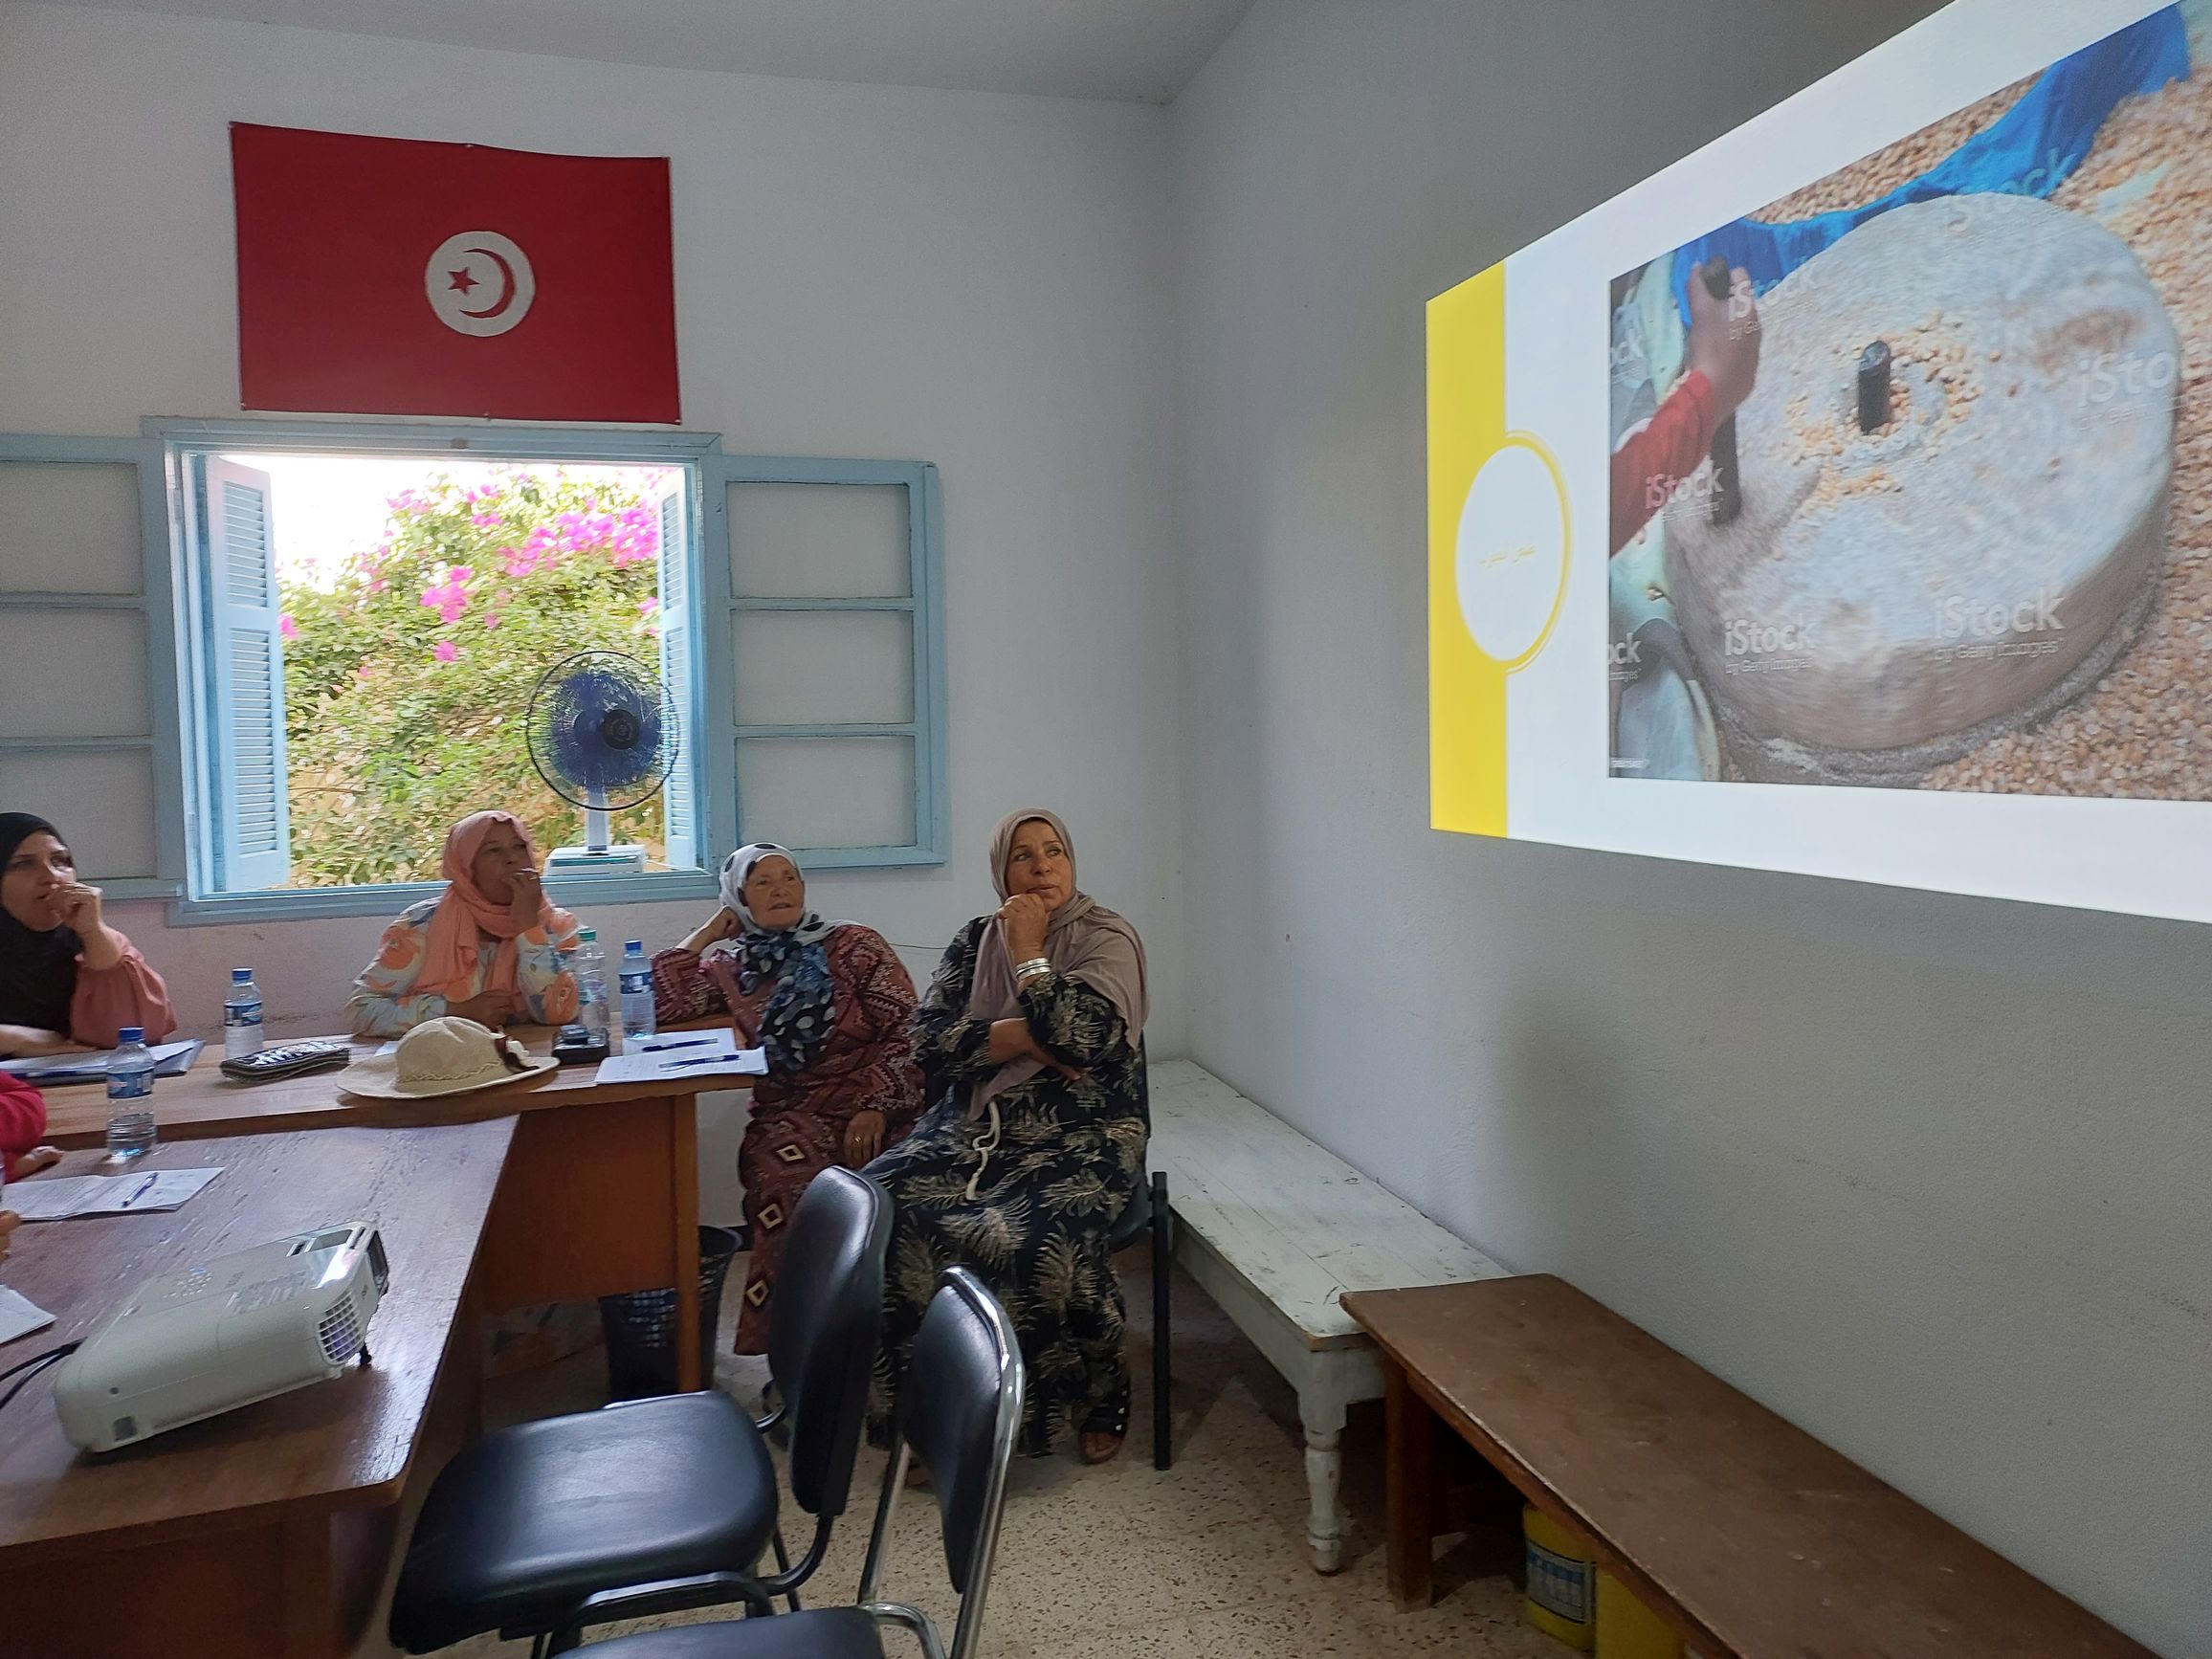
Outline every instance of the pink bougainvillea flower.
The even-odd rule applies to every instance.
[[[435,645],[432,655],[439,663],[451,663],[456,659],[458,653],[456,645],[451,641],[440,641]]]
[[[297,640],[299,636],[299,629],[293,616],[288,612],[280,614],[279,630],[281,637],[287,641]]]
[[[638,601],[638,608],[641,614],[650,616],[659,608],[659,602],[657,598],[650,596]]]
[[[480,528],[492,528],[499,526],[503,522],[502,516],[497,513],[476,513],[472,516],[472,523]]]
[[[500,616],[496,612],[487,612],[484,621],[484,626],[487,630],[497,629],[500,623]]]

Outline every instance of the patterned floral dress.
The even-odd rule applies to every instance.
[[[656,1015],[663,1026],[727,1012],[733,1000],[768,1052],[769,1073],[756,1080],[738,1159],[752,1246],[734,1351],[743,1355],[765,1352],[775,1276],[792,1213],[815,1174],[844,1161],[843,1138],[854,1115],[868,1109],[884,1114],[886,1147],[906,1136],[921,1111],[921,1077],[912,1059],[910,1032],[917,999],[911,978],[888,943],[871,928],[846,922],[819,942],[827,980],[826,1035],[801,1034],[797,1024],[814,1019],[805,999],[785,998],[771,1017],[783,978],[765,978],[744,988],[720,952],[708,959],[679,947],[660,952],[653,960]]]
[[[395,1036],[448,1011],[449,996],[413,989],[422,970],[431,921],[440,900],[433,896],[410,905],[387,928],[376,959],[358,977],[347,1008],[353,1030],[361,1036]],[[579,992],[573,975],[564,964],[563,953],[576,946],[577,922],[568,912],[555,908],[550,931],[541,924],[517,936],[516,982],[527,1023],[557,1026],[576,1018]],[[466,1001],[481,993],[501,940],[479,939],[477,962],[465,989],[450,1001]]]
[[[1147,1134],[1139,1104],[1138,1050],[1115,1004],[1092,986],[1054,972],[1033,980],[1018,994],[1038,1041],[1083,1075],[1075,1082],[1050,1069],[999,1095],[1000,1141],[985,1161],[976,1146],[988,1125],[968,1116],[971,1086],[993,1073],[987,1024],[966,1014],[979,948],[990,919],[984,916],[965,925],[947,950],[916,1020],[915,1036],[932,1104],[910,1138],[867,1166],[895,1195],[896,1212],[887,1280],[886,1325],[872,1405],[872,1430],[880,1441],[886,1434],[910,1346],[943,1266],[964,1265],[979,1272],[1004,1304],[1017,1330],[1028,1374],[1022,1442],[1029,1455],[1046,1455],[1061,1425],[1112,1420],[1126,1412],[1131,1385],[1123,1352],[1124,1303],[1106,1249],[1110,1228],[1142,1179]]]

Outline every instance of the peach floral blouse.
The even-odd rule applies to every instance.
[[[358,977],[347,1006],[354,1032],[363,1036],[393,1036],[448,1011],[448,996],[412,990],[421,970],[430,921],[439,900],[431,897],[409,907],[387,928],[377,958]],[[557,1027],[574,1018],[578,1009],[577,984],[561,953],[576,946],[577,921],[567,911],[554,908],[552,936],[540,926],[518,936],[517,984],[530,1022]],[[480,993],[500,940],[480,938],[477,964],[459,1002]]]

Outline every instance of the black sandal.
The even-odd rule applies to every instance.
[[[1078,1452],[1084,1464],[1095,1466],[1109,1461],[1119,1452],[1126,1438],[1131,1399],[1125,1388],[1117,1399],[1095,1405],[1081,1423],[1078,1437]],[[1092,1443],[1095,1436],[1111,1440],[1110,1445],[1095,1450]]]

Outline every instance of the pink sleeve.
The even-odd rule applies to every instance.
[[[163,979],[125,940],[122,960],[113,968],[98,970],[79,965],[77,989],[71,1006],[70,1035],[76,1040],[98,1048],[113,1048],[123,1026],[143,1026],[146,1043],[165,1041],[177,1028]]]
[[[46,1131],[47,1114],[42,1095],[37,1090],[11,1076],[0,1074],[0,1167],[11,1176],[15,1161],[37,1144]]]

